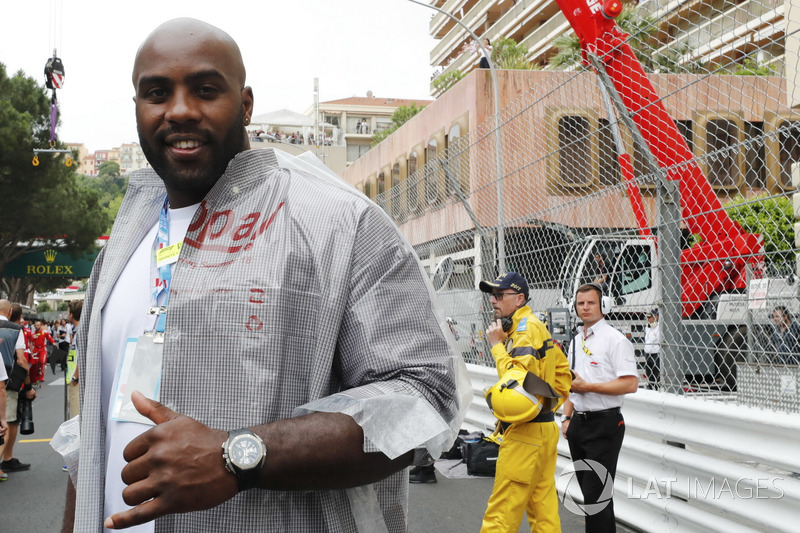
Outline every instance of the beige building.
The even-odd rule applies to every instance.
[[[95,161],[94,156],[89,154],[85,144],[81,143],[65,143],[68,149],[74,150],[72,151],[76,153],[77,173],[85,175],[92,175],[95,169]]]
[[[127,175],[136,170],[150,167],[142,150],[138,143],[127,143],[119,147],[119,157],[120,171],[121,175]]]
[[[589,220],[573,199],[621,182],[621,177],[594,73],[503,70],[499,71],[500,107],[516,102],[516,109],[526,108],[506,124],[502,166],[505,221],[519,220],[533,206],[555,217],[550,222],[576,228],[636,228],[636,223],[626,193],[597,196],[596,216]],[[452,183],[437,166],[424,165],[447,154],[476,221],[487,228],[496,224],[497,210],[494,135],[486,122],[493,114],[493,91],[488,72],[477,69],[345,170],[343,178],[379,203],[398,222],[407,238],[415,247],[470,230],[475,224],[458,199]],[[800,126],[800,116],[786,106],[786,82],[781,77],[672,75],[649,75],[657,93],[677,95],[665,101],[668,113],[674,118],[719,196],[728,198],[744,191],[767,189],[773,192],[792,191],[790,164],[800,159],[800,139],[785,135],[768,135],[782,128]],[[645,204],[650,220],[655,220],[653,191],[645,191]],[[638,175],[643,169],[629,137],[626,142]],[[542,95],[527,100],[527,107],[518,104],[536,86]],[[727,146],[740,144],[747,149],[726,150]]]
[[[377,131],[385,130],[391,126],[391,116],[398,107],[415,105],[424,107],[432,102],[428,100],[418,100],[376,97],[369,93],[364,97],[351,97],[323,102],[319,102],[319,123],[333,125],[335,137],[332,145],[344,145],[346,149],[346,163],[350,164],[369,151],[372,135]],[[314,107],[306,111],[306,115],[313,117]]]
[[[150,167],[138,143],[130,143],[107,150],[99,150],[90,154],[84,143],[66,143],[67,147],[78,152],[78,165],[77,172],[87,176],[97,176],[101,165],[106,162],[116,162],[120,167],[120,174],[124,176],[136,170]]]

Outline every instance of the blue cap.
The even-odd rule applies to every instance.
[[[491,293],[495,290],[511,289],[524,295],[526,299],[529,297],[529,288],[526,279],[516,272],[510,271],[500,275],[493,281],[481,281],[479,284],[479,288],[482,292]]]

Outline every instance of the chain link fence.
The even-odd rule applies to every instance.
[[[800,346],[797,253],[794,231],[792,165],[800,159],[800,114],[791,109],[798,49],[787,45],[794,36],[784,12],[790,3],[748,2],[649,2],[638,10],[628,41],[639,60],[623,61],[617,49],[593,59],[594,69],[578,63],[541,74],[527,92],[466,135],[450,135],[447,146],[427,146],[424,167],[409,159],[408,179],[377,196],[377,202],[410,234],[419,235],[423,227],[447,226],[445,205],[458,204],[463,230],[440,233],[416,247],[451,318],[459,349],[468,363],[494,366],[483,333],[492,313],[487,299],[477,289],[478,280],[492,278],[501,270],[517,270],[529,280],[532,308],[546,320],[555,338],[567,344],[577,322],[570,309],[577,285],[589,281],[601,284],[611,305],[606,317],[635,343],[642,387],[788,412],[800,412],[797,387]],[[645,336],[657,324],[661,338],[646,349]],[[749,27],[746,44],[733,38]]]

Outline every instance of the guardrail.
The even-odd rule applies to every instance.
[[[797,532],[800,522],[800,454],[797,449],[800,432],[800,415],[775,412],[750,407],[706,401],[702,397],[682,396],[641,389],[635,394],[627,396],[623,410],[627,428],[616,476],[614,502],[617,520],[630,526],[648,532],[750,532],[754,531]],[[495,369],[467,364],[475,395],[463,426],[472,431],[492,432],[494,419],[483,399],[483,388],[494,384],[497,378]],[[560,497],[583,503],[576,479],[571,481],[568,443],[562,438],[558,444],[557,485]]]

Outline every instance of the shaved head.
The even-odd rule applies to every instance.
[[[140,74],[140,58],[147,53],[163,54],[183,50],[189,47],[193,48],[198,47],[213,46],[222,53],[228,56],[229,61],[228,65],[240,81],[240,89],[245,86],[246,72],[238,45],[229,34],[220,29],[201,20],[190,18],[177,18],[168,21],[157,27],[144,41],[137,52],[133,72],[132,80],[135,88]]]
[[[246,74],[240,50],[230,35],[204,22],[189,18],[178,18],[162,24],[148,36],[137,52],[132,77],[135,93],[137,128],[142,149],[148,161],[164,182],[172,208],[185,206],[200,202],[223,174],[229,162],[239,153],[249,149],[249,141],[245,127],[249,122],[253,107],[253,94],[251,88],[245,86]]]

